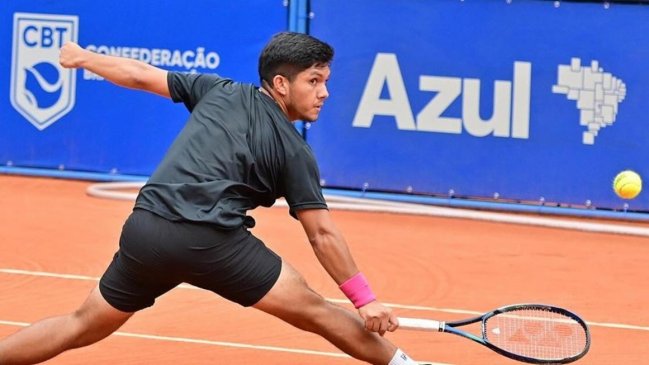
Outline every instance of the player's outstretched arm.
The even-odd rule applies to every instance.
[[[318,259],[324,268],[339,286],[343,292],[352,302],[359,311],[367,330],[377,332],[382,335],[387,331],[395,331],[398,327],[398,319],[389,308],[377,301],[362,273],[358,269],[353,259],[346,242],[339,230],[335,226],[327,209],[305,209],[296,211],[297,216],[301,223]]]
[[[297,216],[301,223],[318,259],[322,265],[338,285],[342,284],[346,280],[359,271],[353,259],[346,243],[341,233],[335,226],[327,209],[304,209],[296,211]]]
[[[132,59],[99,54],[81,48],[78,44],[71,42],[66,42],[60,50],[59,63],[66,68],[83,68],[103,77],[111,82],[124,87],[146,91],[170,98],[170,94],[167,82],[167,71],[155,67],[143,62]]]

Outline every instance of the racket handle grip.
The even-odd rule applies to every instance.
[[[439,332],[443,331],[444,326],[444,322],[427,319],[409,318],[399,317],[399,329],[413,330],[424,331]]]

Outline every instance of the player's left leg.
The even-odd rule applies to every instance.
[[[266,246],[246,229],[223,231],[192,226],[192,244],[178,245],[168,248],[174,252],[174,257],[181,258],[192,270],[182,270],[189,273],[185,281],[195,286],[213,291],[223,297],[244,306],[252,306],[275,316],[301,329],[319,334],[343,351],[356,358],[377,365],[412,365],[416,363],[397,350],[395,346],[376,333],[366,331],[359,315],[342,307],[330,303],[309,288],[301,275]],[[204,235],[202,239],[197,238]]]
[[[328,302],[321,296],[309,288],[301,275],[287,263],[283,262],[279,278],[271,290],[258,302],[253,307],[273,315],[287,322],[300,329],[319,334],[346,353],[356,358],[373,364],[382,365],[388,364],[395,354],[397,347],[376,333],[366,331],[359,315],[336,305]]]
[[[5,338],[0,341],[0,365],[34,364],[47,360],[67,350],[92,344],[106,337],[115,331],[131,317],[133,313],[122,312],[110,306],[102,296],[98,288],[95,288],[79,309],[69,314],[44,319]]]

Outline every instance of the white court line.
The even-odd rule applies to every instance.
[[[164,336],[125,332],[117,331],[112,334],[117,336],[153,340],[198,344],[225,347],[261,350],[302,354],[323,356],[345,358],[351,357],[342,353],[317,351],[302,349],[289,348],[270,346],[245,344],[241,343],[231,342],[217,341],[198,339],[170,336]],[[28,327],[30,323],[0,320],[0,325],[23,327]]]
[[[345,353],[317,351],[313,350],[250,344],[189,338],[172,336],[165,336],[117,331],[111,335],[117,336],[160,341],[186,343],[225,347],[290,353],[340,358],[351,358]],[[66,279],[98,282],[99,278],[90,276],[67,274],[60,274],[38,271],[32,271],[2,268],[0,273],[18,275],[24,275],[62,279]],[[0,325],[19,327],[28,327],[31,323],[2,320],[0,318]],[[201,290],[201,289],[185,284],[181,284],[179,288]],[[451,364],[426,361],[425,363],[433,365],[453,365]]]
[[[259,345],[255,345],[232,342],[216,341],[181,337],[152,335],[136,333],[116,331],[112,335],[116,336],[161,341],[185,343],[206,345],[224,347],[258,350],[281,352],[321,356],[343,358],[351,358],[350,356],[343,353],[316,351],[311,350]],[[0,320],[0,325],[20,327],[28,327],[30,323],[10,321]],[[436,365],[453,365],[451,364],[426,361],[425,364]]]
[[[96,277],[71,274],[62,274],[38,271],[31,271],[18,269],[0,268],[0,273],[18,275],[22,275],[44,277],[48,277],[60,279],[67,279],[98,282],[100,278]],[[383,302],[383,304],[389,307],[401,309],[435,312],[457,314],[482,315],[482,312],[458,309],[423,306],[407,305]],[[649,332],[649,326],[645,326],[617,323],[596,322],[586,321],[589,326],[601,327],[619,329],[645,331]],[[325,298],[327,301],[344,304],[350,303],[345,299]],[[186,284],[181,284],[177,288],[198,290],[202,289]]]
[[[144,334],[116,331],[112,335],[116,336],[152,340],[196,344],[235,348],[270,351],[291,353],[342,358],[350,358],[350,356],[343,353],[327,352],[302,349],[289,348],[270,346],[245,344],[232,342],[216,341],[189,338],[170,336],[164,336]],[[27,327],[31,323],[8,321],[0,320],[0,325],[23,327]],[[430,362],[425,363],[435,365],[451,365],[453,364]]]
[[[112,336],[128,337],[149,340],[187,343],[205,345],[236,348],[243,349],[268,351],[285,352],[296,354],[334,357],[345,358],[351,358],[349,355],[338,352],[332,352],[308,350],[284,347],[257,345],[252,345],[244,343],[219,341],[204,340],[193,338],[169,336],[147,335],[149,334],[116,331],[118,332],[113,332]],[[0,320],[0,325],[19,327],[26,327],[31,325],[31,323]],[[425,364],[436,365],[454,365],[452,364],[426,361]]]
[[[525,215],[494,212],[411,203],[385,200],[347,197],[343,196],[326,194],[325,198],[330,209],[335,209],[370,212],[376,212],[432,216],[517,224],[606,233],[642,236],[649,237],[649,228],[625,225],[587,222]],[[93,184],[87,187],[87,194],[94,197],[132,201],[136,200],[137,192],[119,191],[126,189],[140,189],[145,182],[106,182]],[[285,199],[279,199],[272,207],[289,207]]]

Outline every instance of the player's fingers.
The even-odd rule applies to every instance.
[[[388,323],[388,331],[393,332],[397,329],[398,329],[399,325],[398,317],[394,316],[396,315],[391,315],[389,320]]]
[[[366,323],[366,327],[368,331],[374,332],[378,332],[380,329],[380,320],[377,318],[370,318]]]
[[[369,317],[365,319],[365,329],[368,331],[373,331],[373,318]]]
[[[379,332],[381,327],[381,323],[380,319],[376,318],[378,319],[374,319],[372,329],[373,332]]]
[[[380,336],[383,336],[388,329],[389,325],[389,320],[387,319],[380,321],[380,326],[378,332]]]

